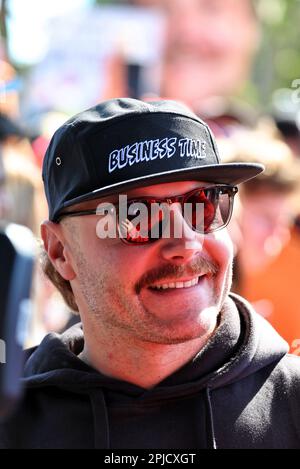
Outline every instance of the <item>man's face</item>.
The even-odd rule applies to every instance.
[[[256,49],[258,40],[258,27],[252,8],[250,0],[161,0],[161,4],[165,7],[168,20],[165,61],[163,71],[162,95],[182,100],[194,108],[200,106],[204,100],[212,96],[225,96],[237,92],[244,83],[248,76],[253,54]]]
[[[119,239],[99,239],[96,234],[97,222],[97,215],[65,219],[61,223],[66,241],[65,250],[75,272],[75,277],[71,283],[83,321],[91,323],[101,331],[118,330],[119,334],[144,341],[163,344],[184,342],[213,331],[222,304],[230,288],[231,280],[232,245],[226,230],[204,235],[195,232],[185,224],[183,237],[179,238],[172,237],[159,239],[149,244],[133,246],[125,244]],[[199,186],[199,182],[179,182],[152,186],[133,190],[127,193],[128,198],[150,196],[161,198],[185,193]],[[171,223],[186,223],[178,212]],[[88,202],[86,207],[97,206],[98,201]]]
[[[242,241],[241,257],[247,271],[254,273],[263,269],[278,256],[289,239],[289,233],[290,221],[292,217],[290,206],[290,199],[287,193],[265,188],[267,189],[257,190],[255,194],[250,195],[245,193],[242,198],[242,210],[240,218]]]

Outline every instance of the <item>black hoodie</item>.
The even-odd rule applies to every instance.
[[[221,314],[220,324],[213,337],[194,359],[150,390],[146,390],[130,383],[106,377],[88,366],[77,357],[83,347],[83,333],[80,325],[73,327],[62,335],[49,334],[31,355],[26,364],[24,382],[26,390],[23,402],[13,417],[1,429],[0,448],[109,448],[113,449],[260,448],[300,448],[300,358],[287,354],[288,346],[264,319],[257,315],[246,301],[235,295],[230,295]]]

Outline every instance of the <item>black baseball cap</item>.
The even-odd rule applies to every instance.
[[[165,100],[146,102],[129,98],[120,98],[106,101],[71,118],[55,132],[45,155],[43,166],[43,177],[49,208],[49,219],[55,221],[64,209],[80,202],[122,192],[131,189],[155,184],[188,180],[195,180],[225,184],[235,185],[252,178],[263,171],[263,166],[255,163],[241,163],[221,164],[214,138],[208,126],[183,104]]]

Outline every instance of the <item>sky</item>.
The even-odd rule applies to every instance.
[[[42,57],[47,46],[46,24],[48,19],[55,16],[65,14],[78,8],[84,8],[93,3],[93,0],[9,0],[8,4],[9,12],[8,31],[10,40],[9,43],[9,51],[12,61],[19,64],[28,65],[38,62]]]

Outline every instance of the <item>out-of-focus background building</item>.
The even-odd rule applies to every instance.
[[[225,161],[249,157],[267,163],[271,168],[257,185],[249,186],[241,195],[231,233],[236,246],[238,276],[235,280],[235,289],[246,296],[289,342],[293,353],[300,353],[300,299],[298,293],[298,273],[300,266],[300,200],[298,182],[300,154],[300,52],[299,38],[300,0],[86,0],[1,0],[0,5],[0,137],[3,170],[0,182],[0,219],[25,225],[38,237],[40,221],[48,216],[41,183],[40,170],[44,154],[52,134],[69,116],[106,98],[128,96],[146,99],[161,97],[181,100],[187,104],[201,117],[207,120],[218,137]],[[44,278],[37,263],[33,292],[33,317],[27,344],[37,343],[48,330],[62,330],[70,320],[70,313],[50,284]]]

